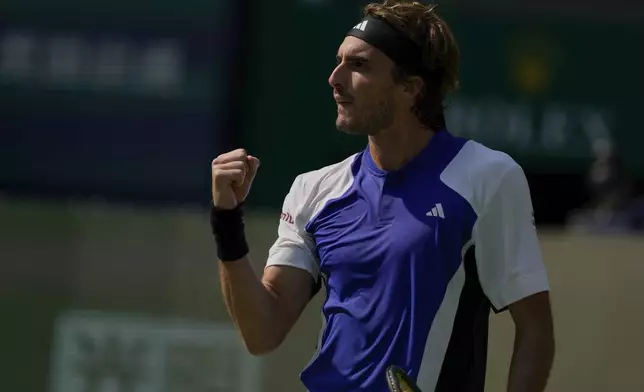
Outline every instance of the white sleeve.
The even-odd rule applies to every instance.
[[[501,311],[514,302],[536,293],[549,290],[547,272],[543,262],[541,248],[534,223],[533,208],[528,183],[521,167],[515,164],[506,171],[500,181],[500,185],[480,215],[474,227],[473,234],[479,279],[483,290],[496,310]]]
[[[270,249],[266,267],[270,266],[281,265],[295,267],[308,271],[317,283],[319,275],[319,265],[316,253],[315,244],[311,234],[306,231],[306,226],[311,218],[307,213],[308,209],[306,203],[307,198],[302,185],[302,177],[298,176],[293,183],[289,192],[284,201],[278,228],[278,238]]]

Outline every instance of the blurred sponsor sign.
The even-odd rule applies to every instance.
[[[115,92],[134,94],[156,95],[167,98],[180,94],[188,93],[186,66],[186,50],[184,42],[173,38],[148,38],[144,40],[109,34],[95,37],[87,35],[82,32],[61,32],[47,33],[29,29],[13,29],[0,32],[0,79],[8,88],[22,86],[29,89],[48,88],[71,90],[93,91],[98,93]]]
[[[614,124],[613,111],[601,107],[597,108],[591,105],[577,105],[554,102],[543,105],[535,105],[527,101],[514,101],[492,96],[477,98],[462,96],[450,101],[447,113],[450,131],[457,135],[473,139],[496,148],[506,150],[524,158],[531,155],[545,159],[549,156],[556,157],[564,153],[566,158],[586,160],[590,156],[592,143],[597,139],[614,139]]]
[[[257,392],[261,390],[260,370],[258,359],[247,354],[234,330],[230,326],[118,315],[99,312],[81,312],[63,315],[57,322],[54,341],[49,392]]]
[[[6,0],[0,19],[0,184],[37,190],[79,194],[108,194],[143,200],[156,199],[184,202],[200,201],[203,195],[208,193],[208,168],[214,153],[221,147],[224,119],[229,110],[228,89],[233,81],[230,72],[236,60],[236,25],[233,17],[235,4],[220,1],[204,2],[190,0],[186,2],[141,0],[134,2],[111,2],[99,0],[86,3],[68,0],[49,2],[42,0]]]

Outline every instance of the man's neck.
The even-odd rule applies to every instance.
[[[369,148],[371,156],[375,164],[380,168],[387,171],[394,171],[402,168],[425,148],[435,133],[429,129],[418,127],[411,127],[409,128],[390,129],[385,130],[374,136],[369,136]]]

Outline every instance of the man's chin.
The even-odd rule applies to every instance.
[[[348,134],[357,135],[361,135],[365,133],[363,132],[362,132],[361,128],[357,126],[351,122],[344,120],[338,119],[336,122],[336,127],[338,131]]]

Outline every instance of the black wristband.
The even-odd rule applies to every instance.
[[[223,262],[229,262],[238,260],[247,255],[249,251],[249,248],[245,236],[245,228],[243,218],[243,209],[241,204],[233,209],[223,209],[213,206],[211,210],[210,218],[212,231],[216,242],[218,258]]]

